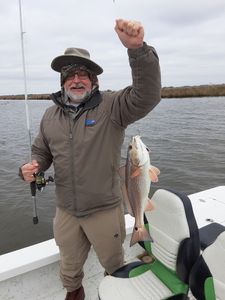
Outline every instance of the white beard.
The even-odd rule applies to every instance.
[[[78,95],[73,94],[70,90],[65,90],[65,93],[66,95],[72,103],[77,104],[81,103],[84,99],[90,95],[90,92],[86,91],[83,92],[85,93]]]

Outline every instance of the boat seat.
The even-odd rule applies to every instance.
[[[199,232],[192,208],[190,200],[186,195],[172,191],[163,189],[159,189],[154,194],[151,200],[155,209],[146,213],[147,225],[154,242],[144,242],[145,248],[154,259],[151,263],[139,263],[139,265],[129,264],[116,271],[112,274],[105,277],[101,282],[99,288],[99,298],[102,300],[120,300],[124,299],[137,300],[186,299],[188,291],[188,283],[190,271],[197,258],[199,257],[200,251]]]
[[[205,248],[201,255],[196,262],[192,269],[190,276],[190,288],[193,295],[196,299],[201,300],[217,300],[215,299],[224,300],[225,298],[225,231],[223,231],[211,245]]]
[[[224,231],[225,231],[225,226],[222,225],[222,224],[215,222],[214,222],[200,228],[199,231],[200,241],[201,249],[203,250],[214,242],[218,236],[218,235]]]

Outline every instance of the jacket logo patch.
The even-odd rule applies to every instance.
[[[86,119],[85,122],[85,126],[92,126],[96,124],[96,121],[92,119]]]

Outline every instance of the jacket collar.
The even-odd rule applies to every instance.
[[[54,103],[66,112],[75,114],[75,119],[78,119],[83,112],[87,110],[91,109],[99,105],[102,100],[101,94],[98,89],[97,87],[91,94],[88,99],[85,100],[85,102],[81,102],[77,107],[71,106],[73,105],[68,105],[64,103],[64,97],[61,91],[59,91],[50,95],[50,97]]]

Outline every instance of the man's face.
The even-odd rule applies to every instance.
[[[73,103],[80,103],[86,96],[90,95],[92,88],[92,83],[89,77],[89,73],[85,70],[80,70],[78,69],[71,73],[66,79],[63,86],[65,91],[65,92]]]

